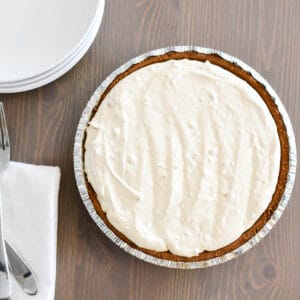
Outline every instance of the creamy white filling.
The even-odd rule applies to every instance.
[[[142,68],[125,77],[110,91],[96,113],[87,129],[85,160],[85,170],[110,223],[138,246],[157,251],[170,251],[174,254],[188,257],[196,255],[205,250],[216,250],[238,239],[242,233],[251,227],[268,206],[277,184],[280,162],[280,146],[276,125],[266,105],[257,92],[244,81],[233,74],[215,65],[183,59],[154,64]]]

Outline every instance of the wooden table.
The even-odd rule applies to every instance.
[[[192,44],[219,49],[238,57],[252,66],[266,78],[278,93],[291,117],[298,142],[300,141],[300,0],[251,1],[229,0],[185,0],[107,0],[103,21],[95,42],[83,59],[68,73],[58,80],[42,88],[28,92],[1,96],[5,104],[12,145],[12,158],[18,161],[41,164],[58,165],[62,170],[62,177],[59,206],[56,300],[144,299],[300,299],[300,205],[297,198],[300,191],[300,184],[298,180],[290,203],[282,218],[269,235],[249,252],[228,263],[207,269],[188,271],[167,269],[148,264],[130,256],[110,242],[92,221],[82,203],[77,191],[73,174],[72,155],[75,130],[82,110],[94,90],[109,73],[130,58],[149,50],[169,45]]]

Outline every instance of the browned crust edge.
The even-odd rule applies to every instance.
[[[98,104],[94,108],[90,118],[92,119],[100,104],[109,92],[118,82],[131,73],[145,66],[155,63],[166,61],[172,59],[184,59],[184,58],[201,61],[208,61],[225,69],[233,73],[237,76],[244,80],[258,92],[268,107],[271,114],[275,121],[277,127],[281,148],[281,155],[280,168],[277,185],[271,201],[268,207],[251,228],[244,232],[237,240],[222,248],[212,251],[205,251],[196,256],[190,257],[184,257],[175,255],[168,251],[164,252],[160,252],[138,247],[123,234],[111,225],[107,218],[105,213],[102,209],[95,192],[88,180],[85,173],[85,181],[90,199],[91,199],[95,209],[98,214],[109,228],[122,240],[132,247],[152,256],[159,258],[173,261],[192,262],[205,260],[221,256],[225,254],[233,251],[251,239],[255,234],[261,230],[277,208],[283,194],[287,180],[287,176],[289,169],[289,146],[287,132],[281,115],[275,103],[262,84],[256,81],[249,73],[245,71],[239,66],[225,60],[216,54],[204,54],[193,51],[187,51],[185,52],[171,52],[158,56],[149,57],[139,63],[132,66],[125,72],[117,76],[114,80],[106,89],[103,93]],[[83,162],[85,150],[83,146]],[[85,144],[85,136],[83,140],[83,145]]]

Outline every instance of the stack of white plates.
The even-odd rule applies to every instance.
[[[103,13],[105,0],[25,0],[10,0],[8,1],[0,1],[0,93],[8,93],[19,92],[33,89],[44,85],[58,78],[72,68],[83,56],[92,44],[99,29]]]

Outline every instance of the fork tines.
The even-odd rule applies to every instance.
[[[4,110],[3,104],[4,103],[0,102],[0,135],[1,133],[0,142],[0,148],[3,150],[10,147],[9,138],[7,127],[7,125]]]

